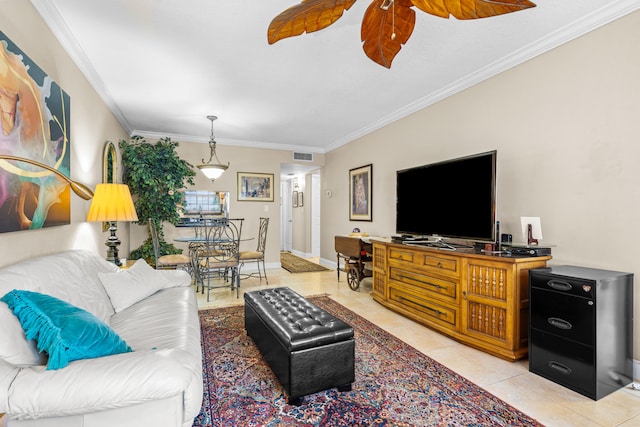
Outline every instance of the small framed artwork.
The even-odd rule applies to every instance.
[[[304,206],[304,202],[303,193],[301,190],[299,193],[298,191],[298,207],[302,207]]]
[[[350,209],[349,216],[349,220],[356,221],[372,221],[372,164],[349,170],[349,203]]]
[[[292,207],[296,208],[297,206],[298,208],[298,191],[293,191],[292,196]]]
[[[265,201],[272,202],[274,199],[274,174],[262,173],[237,172],[237,197],[238,201]]]

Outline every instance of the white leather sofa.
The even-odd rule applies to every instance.
[[[187,273],[181,271],[155,270],[145,264],[122,271],[95,253],[79,249],[27,260],[0,269],[0,297],[17,288],[49,295],[85,310],[104,322],[124,340],[133,351],[114,355],[72,361],[65,368],[47,369],[46,354],[38,352],[34,340],[27,340],[19,320],[6,303],[0,301],[0,412],[8,415],[10,427],[28,426],[47,427],[84,427],[163,426],[190,427],[201,409],[203,388],[200,331],[196,298]]]

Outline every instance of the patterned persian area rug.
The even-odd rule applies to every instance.
[[[304,397],[299,407],[288,405],[284,390],[245,331],[243,305],[200,311],[202,335],[204,388],[203,408],[192,426],[196,427],[213,426],[401,426],[543,426],[538,422],[398,339],[326,296],[307,297],[315,304],[354,327],[356,343],[356,378],[351,392],[338,392],[336,388]]]

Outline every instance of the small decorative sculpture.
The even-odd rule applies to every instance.
[[[534,238],[533,237],[532,225],[530,224],[529,223],[527,227],[528,235],[528,245],[538,245],[538,240]]]

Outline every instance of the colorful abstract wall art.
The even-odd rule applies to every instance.
[[[59,86],[5,35],[0,31],[0,154],[28,158],[56,169],[66,176],[70,176],[70,98]],[[0,159],[0,233],[70,224],[70,187],[51,172],[34,165],[17,161]]]

